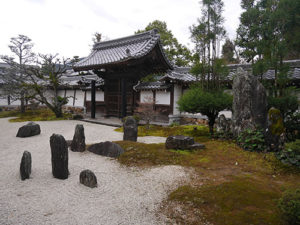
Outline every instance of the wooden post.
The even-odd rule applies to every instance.
[[[95,102],[96,103],[95,99],[96,95],[95,80],[92,80],[91,85],[91,89],[92,87],[91,92],[91,118],[93,118],[94,120],[95,116],[96,106]]]
[[[127,98],[126,93],[127,95],[126,91],[127,93],[126,86],[126,80],[127,79],[123,78],[121,80],[121,100],[122,98],[121,105],[121,116],[122,118],[126,117],[127,113]]]

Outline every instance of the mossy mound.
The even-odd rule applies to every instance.
[[[270,129],[272,135],[280,136],[284,131],[284,127],[283,118],[281,114],[280,110],[277,109],[272,107],[272,108],[269,109],[268,114],[269,121],[271,122]]]

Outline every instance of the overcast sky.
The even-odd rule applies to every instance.
[[[168,27],[179,41],[191,49],[189,26],[196,23],[201,11],[199,0],[100,0],[1,0],[0,7],[0,25],[1,29],[0,40],[0,55],[7,54],[11,55],[8,45],[11,37],[15,37],[19,34],[23,34],[31,38],[34,44],[34,52],[45,53],[58,53],[62,56],[72,58],[75,54],[81,57],[89,55],[92,43],[92,35],[96,32],[102,33],[105,39],[112,39],[121,37],[131,35],[138,29],[143,29],[152,21],[158,19],[166,22]],[[240,0],[223,0],[225,5],[224,18],[225,16],[225,27],[230,38],[234,38],[239,22],[239,17],[241,13]]]

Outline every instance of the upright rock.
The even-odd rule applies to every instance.
[[[22,180],[29,179],[31,173],[32,161],[31,157],[31,153],[27,151],[24,151],[21,161],[20,168],[20,175]]]
[[[72,142],[71,143],[71,150],[75,152],[81,152],[85,151],[86,144],[85,143],[85,138],[84,129],[83,125],[79,124],[77,124],[75,128],[75,131]]]
[[[238,67],[237,73],[233,81],[233,117],[232,115],[233,123],[233,135],[236,137],[243,131],[246,129],[255,129],[259,127],[265,130],[267,123],[267,107],[266,92],[264,86],[258,81],[257,77],[250,75],[242,69]]]
[[[268,112],[268,127],[265,137],[266,135],[266,143],[268,147],[268,151],[272,151],[276,152],[282,150],[283,150],[284,146],[285,139],[283,118],[281,114],[280,110],[277,109],[272,107]]]
[[[137,141],[138,131],[138,125],[135,119],[131,116],[128,116],[124,122],[123,127],[124,131],[123,140],[126,141]]]
[[[106,141],[107,142],[103,142],[89,146],[88,151],[92,152],[99,155],[116,158],[121,155],[124,151],[121,146],[117,144],[112,142]]]
[[[37,135],[41,133],[40,127],[39,124],[37,124],[33,122],[29,122],[29,123],[19,128],[18,132],[16,136],[17,137],[28,137]]]
[[[216,127],[217,135],[220,135],[225,138],[230,138],[232,135],[232,120],[228,118],[228,120],[223,113],[216,119]]]
[[[80,183],[91,188],[97,187],[97,179],[95,175],[92,171],[88,170],[83,170],[80,174]]]
[[[57,134],[53,134],[50,138],[51,155],[52,167],[52,173],[55,178],[62,179],[67,179],[69,174],[68,167],[68,148],[67,143],[65,139],[62,135]]]

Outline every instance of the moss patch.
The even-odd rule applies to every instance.
[[[211,185],[199,187],[193,187],[189,185],[180,187],[169,195],[169,200],[191,205],[195,209],[202,211],[205,219],[214,224],[219,225],[244,225],[248,224],[257,225],[265,224],[274,225],[281,224],[276,205],[277,201],[280,197],[280,192],[271,184],[265,181],[244,177],[234,177],[231,181],[216,185]]]
[[[208,140],[209,135],[209,131],[207,126],[193,125],[175,126],[171,127],[167,127],[155,125],[150,125],[150,129],[145,126],[139,126],[138,129],[138,136],[142,137],[145,136],[157,136],[166,137],[174,135],[182,135],[196,137],[201,138],[206,141]],[[119,132],[123,132],[123,127],[119,127],[121,128],[116,128],[115,131]]]
[[[62,120],[70,119],[72,114],[64,114],[62,118],[56,118],[55,114],[50,110],[46,109],[39,109],[37,110],[28,110],[24,113],[20,113],[19,111],[6,111],[0,112],[0,118],[13,117],[18,117],[8,120],[11,122],[15,122],[34,121],[43,121]]]

